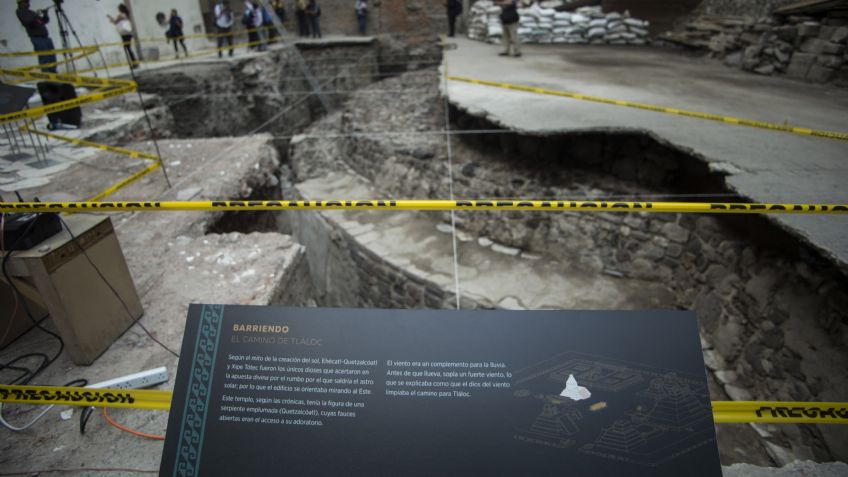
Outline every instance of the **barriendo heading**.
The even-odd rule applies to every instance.
[[[285,334],[289,333],[289,328],[286,324],[282,326],[278,325],[266,325],[244,324],[235,323],[233,326],[233,332],[248,332],[271,333],[278,333]]]

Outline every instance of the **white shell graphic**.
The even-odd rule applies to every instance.
[[[579,386],[572,373],[567,380],[565,389],[560,394],[560,396],[569,398],[576,401],[587,399],[591,396],[591,392],[585,387]]]

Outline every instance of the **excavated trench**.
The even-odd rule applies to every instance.
[[[764,217],[659,214],[468,212],[456,214],[460,245],[459,258],[463,308],[677,308],[697,311],[713,400],[840,401],[848,394],[848,353],[844,346],[848,320],[845,270],[808,244]],[[245,188],[242,199],[309,198],[447,198],[449,190],[444,111],[432,49],[401,46],[382,39],[370,45],[334,45],[301,51],[314,76],[323,78],[327,97],[291,93],[314,90],[289,50],[232,62],[211,62],[143,78],[142,90],[162,95],[175,118],[177,137],[245,136],[259,128],[272,134],[280,157],[276,184]],[[606,131],[533,135],[504,130],[482,118],[451,106],[453,183],[455,197],[614,200],[742,200],[703,159],[647,133]],[[275,231],[293,235],[306,246],[316,303],[326,306],[453,307],[453,283],[443,272],[451,258],[443,246],[450,216],[439,213],[376,214],[303,212],[283,214],[223,214],[207,233]],[[723,463],[783,464],[796,459],[848,460],[848,432],[835,426],[719,425],[719,444]],[[388,243],[397,230],[410,239],[403,256]],[[534,283],[535,289],[502,290],[491,284],[506,282]]]

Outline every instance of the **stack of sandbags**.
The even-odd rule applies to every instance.
[[[503,34],[502,26],[500,20],[500,14],[501,10],[492,0],[480,0],[473,5],[469,11],[469,24],[468,37],[475,40],[498,43]]]
[[[487,8],[494,6],[493,2],[489,0],[481,0],[474,3],[469,12],[469,20],[468,37],[471,39],[481,41],[485,41],[487,37],[487,16],[486,12]]]
[[[550,6],[556,6],[558,0],[532,4],[526,8],[519,8],[520,21],[518,27],[518,35],[523,43],[545,44],[549,43],[568,44],[588,43],[597,44],[647,44],[649,22],[629,17],[627,11],[623,14],[616,12],[605,14],[600,7],[582,7],[573,12],[558,12]],[[469,37],[473,39],[492,42],[499,41],[503,33],[499,17],[501,9],[490,0],[479,0],[470,10],[471,21]]]

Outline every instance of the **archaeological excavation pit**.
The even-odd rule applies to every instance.
[[[449,104],[450,136],[445,135],[445,107],[438,49],[414,49],[380,40],[367,44],[339,44],[301,51],[313,78],[304,75],[294,56],[285,51],[249,60],[203,64],[151,73],[139,79],[142,91],[158,95],[174,118],[173,137],[198,141],[211,137],[246,136],[261,128],[254,140],[272,146],[274,160],[262,166],[264,179],[245,182],[236,199],[295,199],[448,198],[452,172],[454,197],[469,199],[567,199],[609,202],[619,200],[748,201],[725,180],[728,172],[707,162],[698,151],[680,147],[649,130],[601,128],[540,134],[510,130],[477,111]],[[697,312],[713,400],[837,401],[848,391],[848,354],[844,348],[847,296],[844,264],[776,220],[764,217],[650,213],[462,212],[455,214],[460,305],[464,309],[688,309]],[[456,302],[450,213],[431,212],[304,211],[280,213],[222,213],[209,220],[203,233],[280,233],[292,235],[305,249],[310,304],[336,307],[453,308]],[[833,426],[734,425],[717,428],[722,462],[780,466],[796,459],[827,461],[848,459],[848,433]],[[450,140],[452,168],[449,174],[447,143]]]
[[[86,139],[161,155],[169,180],[158,170],[114,194],[115,201],[435,199],[589,201],[592,211],[377,211],[365,209],[240,212],[115,213],[110,215],[144,307],[144,332],[130,327],[84,374],[94,380],[165,365],[176,373],[179,349],[189,303],[368,309],[483,310],[692,310],[697,317],[711,401],[840,402],[848,395],[846,256],[835,232],[841,227],[821,217],[600,211],[619,202],[774,202],[798,192],[792,181],[808,168],[838,178],[841,166],[823,160],[809,165],[785,134],[736,128],[731,135],[718,125],[539,93],[548,88],[579,91],[651,104],[686,89],[667,78],[649,79],[638,69],[676,67],[695,93],[664,104],[731,115],[738,108],[761,112],[762,97],[748,97],[756,80],[709,66],[685,53],[647,46],[603,51],[594,46],[529,45],[520,68],[497,57],[493,46],[463,40],[411,41],[380,35],[290,42],[235,58],[199,59],[136,71],[140,93],[82,107],[94,131]],[[848,429],[827,425],[718,424],[716,431],[721,464],[780,467],[803,461],[848,461]],[[45,184],[36,183],[24,191],[25,196],[56,202],[88,197],[140,168],[137,159],[94,151]],[[38,446],[41,435],[24,436],[27,446],[3,444],[0,463],[44,461],[80,468],[93,457],[83,450],[112,444],[101,420],[92,420],[84,439],[66,430],[52,432],[57,446]],[[134,444],[98,463],[154,467],[163,449]],[[161,433],[168,424],[166,414],[120,414],[127,425]],[[76,377],[80,370],[63,355],[42,379],[54,383]],[[806,109],[780,102],[781,122],[818,125]],[[537,90],[533,93],[468,83],[466,76],[509,81]],[[797,86],[776,81],[762,87],[775,102]],[[808,153],[840,158],[840,146],[826,141]],[[848,101],[829,90],[810,87],[819,103]],[[34,417],[34,410],[16,407],[5,412],[18,423]],[[796,203],[825,203],[809,187]],[[32,332],[18,346],[45,346]],[[715,90],[733,90],[714,105]],[[832,183],[821,187],[834,204]],[[765,156],[744,162],[753,149]],[[527,398],[526,390],[515,390],[513,398]]]

